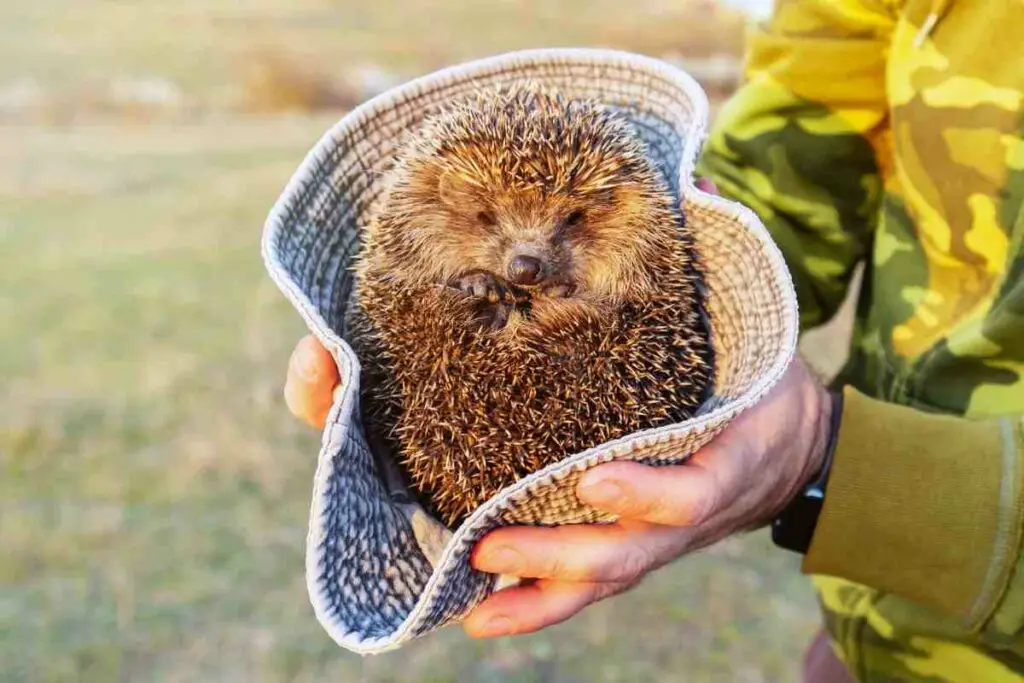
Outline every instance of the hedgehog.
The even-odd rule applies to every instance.
[[[349,317],[350,340],[362,364],[361,401],[369,442],[397,464],[408,488],[428,511],[449,527],[456,527],[482,503],[516,481],[570,455],[635,432],[685,420],[694,415],[711,391],[714,366],[698,255],[676,199],[646,153],[642,140],[624,117],[592,100],[568,98],[556,90],[530,81],[484,90],[446,105],[409,133],[383,177],[382,195],[363,231],[361,248],[353,263],[354,284]]]

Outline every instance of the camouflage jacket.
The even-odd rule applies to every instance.
[[[796,283],[804,328],[826,321],[840,306],[858,261],[866,266],[849,360],[840,377],[846,397],[833,470],[820,523],[802,568],[814,577],[833,644],[860,681],[996,681],[1024,679],[1024,574],[1021,569],[1024,380],[1024,74],[1024,1],[780,0],[771,20],[751,31],[744,84],[718,115],[697,172],[713,179],[722,193],[758,211],[787,257]]]

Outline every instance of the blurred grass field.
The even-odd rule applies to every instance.
[[[680,561],[650,577],[641,587],[540,634],[491,642],[472,641],[453,627],[392,654],[364,660],[338,649],[315,621],[304,587],[303,556],[311,484],[319,436],[290,417],[281,398],[281,379],[292,345],[305,329],[264,272],[258,244],[265,214],[310,146],[341,114],[344,101],[297,96],[287,88],[307,77],[313,88],[345,88],[334,65],[370,64],[405,78],[453,61],[525,46],[603,44],[657,54],[739,54],[738,18],[724,13],[704,27],[708,3],[615,2],[441,3],[189,0],[181,3],[40,0],[30,5],[0,7],[0,93],[31,80],[47,95],[0,110],[0,459],[0,681],[430,681],[582,682],[587,681],[792,681],[818,618],[812,593],[794,558],[773,549],[763,531]],[[180,100],[172,109],[130,111],[100,105],[120,78],[159,78],[175,84]],[[812,337],[811,352],[821,364],[833,364],[838,337]],[[285,56],[286,71],[268,81],[261,55]]]

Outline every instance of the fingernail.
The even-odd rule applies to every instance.
[[[581,497],[594,504],[607,504],[609,503],[620,504],[626,500],[626,493],[622,485],[613,480],[602,479],[594,482],[583,482],[580,487],[579,493]]]
[[[488,620],[485,625],[485,633],[492,636],[507,634],[513,630],[513,624],[512,620],[504,616],[496,616]]]
[[[481,555],[477,563],[480,570],[492,573],[507,573],[514,574],[523,565],[523,559],[521,554],[517,551],[507,546],[502,546]]]
[[[717,187],[713,181],[707,178],[702,177],[695,180],[695,185],[702,191],[711,194],[718,194]]]
[[[314,382],[318,379],[320,366],[318,357],[315,351],[307,344],[302,344],[296,351],[295,357],[293,361],[293,366],[296,372],[305,380],[310,383]]]

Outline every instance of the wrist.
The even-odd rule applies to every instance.
[[[838,419],[841,413],[842,396],[840,392],[833,392],[819,386],[818,390],[820,394],[818,413],[814,425],[814,435],[811,441],[807,474],[801,484],[801,490],[814,483],[823,475],[827,475],[828,466],[835,446],[835,437],[838,430]]]
[[[808,455],[806,474],[801,479],[799,487],[788,503],[772,522],[772,537],[776,545],[805,555],[809,548],[822,508],[843,409],[843,397],[841,392],[831,392],[821,388],[822,395],[819,409],[815,421],[814,433]]]

